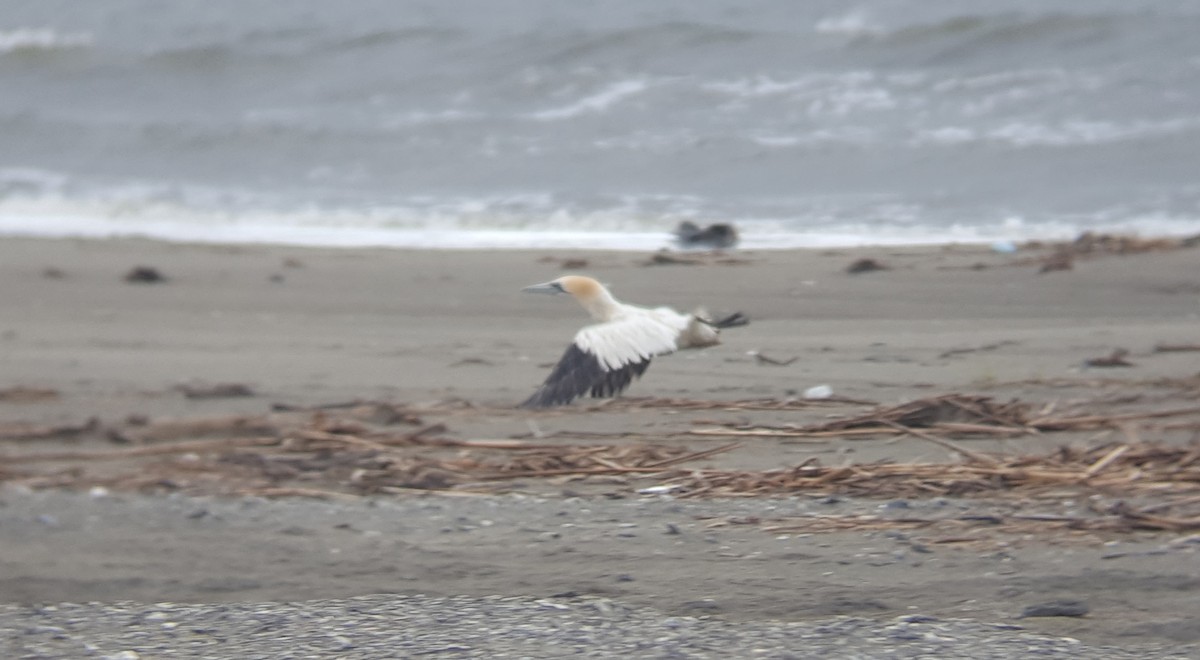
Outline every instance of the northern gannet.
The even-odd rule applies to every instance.
[[[597,322],[580,330],[544,383],[520,407],[541,408],[566,404],[586,394],[596,397],[614,396],[626,389],[633,379],[644,373],[653,357],[684,349],[711,346],[719,343],[718,329],[747,324],[748,320],[739,312],[715,322],[706,319],[701,309],[692,314],[683,314],[666,307],[648,308],[618,302],[605,287],[591,277],[565,276],[552,281],[524,288],[525,292],[572,295]]]

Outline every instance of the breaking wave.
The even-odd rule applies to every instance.
[[[43,51],[65,50],[82,48],[92,45],[93,37],[87,33],[61,33],[51,28],[19,28],[12,30],[0,30],[0,55],[12,53],[29,53]]]

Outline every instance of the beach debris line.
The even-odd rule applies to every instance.
[[[1194,407],[1115,414],[1054,416],[1049,414],[1035,414],[1033,405],[1016,400],[999,403],[989,396],[954,393],[919,399],[896,405],[878,407],[864,414],[811,425],[769,425],[723,422],[714,427],[695,428],[689,431],[691,435],[714,436],[795,437],[842,437],[910,434],[927,439],[933,436],[921,430],[939,431],[960,436],[1014,436],[1056,431],[1103,429],[1119,429],[1129,421],[1200,414],[1200,407]],[[954,450],[963,453],[961,447]]]
[[[593,278],[580,276],[565,276],[545,283],[525,287],[524,292],[572,296],[597,322],[580,330],[542,385],[521,404],[522,408],[544,408],[564,405],[586,394],[594,398],[612,397],[621,393],[647,370],[652,358],[685,349],[702,348],[719,344],[719,330],[748,324],[748,320],[742,313],[736,313],[722,319],[711,320],[703,310],[683,314],[666,307],[647,308],[619,302],[605,287]]]
[[[1144,238],[1135,236],[1100,233],[1085,231],[1071,241],[1047,244],[1035,241],[1021,245],[1022,249],[1050,248],[1048,255],[1018,260],[1014,264],[1038,264],[1040,273],[1072,269],[1076,259],[1086,259],[1104,256],[1121,256],[1144,253],[1194,248],[1200,245],[1200,234],[1184,237]]]
[[[1129,350],[1122,348],[1116,348],[1109,355],[1105,356],[1086,359],[1083,364],[1087,367],[1100,368],[1127,367],[1132,367],[1136,365],[1126,359],[1129,354]]]
[[[1060,247],[1078,255],[1112,254],[1121,255],[1189,248],[1200,246],[1200,234],[1182,237],[1167,237],[1145,238],[1137,236],[1084,231],[1069,243],[1059,245]]]
[[[968,457],[962,464],[920,463],[878,463],[829,467],[811,459],[791,468],[764,471],[720,470],[696,470],[658,484],[678,497],[759,496],[792,493],[833,493],[874,498],[949,496],[957,497],[1056,496],[1069,489],[1121,496],[1153,495],[1158,503],[1139,510],[1119,502],[1106,512],[1121,517],[1131,528],[1168,531],[1200,531],[1200,445],[1177,447],[1145,442],[1136,444],[1112,443],[1089,449],[1063,447],[1043,455]],[[1190,507],[1192,514],[1168,516],[1161,512],[1174,506]]]
[[[972,270],[980,270],[998,266],[1037,266],[1039,274],[1072,270],[1077,261],[1114,256],[1125,256],[1145,253],[1170,251],[1200,247],[1200,234],[1182,237],[1146,238],[1128,235],[1098,233],[1087,231],[1068,241],[1050,242],[1035,240],[1017,245],[1015,250],[991,248],[993,252],[1003,255],[1028,254],[996,263],[978,262],[965,267]],[[938,266],[939,269],[956,270],[964,267],[959,266]]]
[[[1009,456],[967,450],[926,430],[959,418],[964,406],[974,417],[996,417],[1004,428],[1043,423],[1046,431],[1111,427],[1136,416],[1200,414],[1200,410],[1041,418],[1019,402],[1001,403],[935,396],[936,405],[882,407],[887,423],[861,427],[866,418],[837,419],[826,426],[832,430],[871,428],[935,439],[963,455],[954,463],[873,463],[826,466],[813,457],[791,467],[763,470],[687,466],[739,448],[747,439],[740,437],[715,446],[691,448],[672,437],[650,437],[643,434],[558,433],[525,437],[454,439],[442,422],[427,422],[400,404],[349,404],[261,414],[165,418],[133,418],[106,428],[93,419],[85,425],[0,427],[0,440],[41,440],[109,437],[113,444],[42,451],[25,441],[0,456],[0,479],[32,488],[104,488],[110,491],[178,491],[196,494],[338,497],[423,491],[475,493],[520,489],[531,480],[613,479],[631,493],[664,494],[683,498],[806,495],[845,495],[874,498],[983,497],[998,500],[1060,499],[1066,493],[1152,499],[1153,505],[1137,507],[1122,501],[1092,512],[1106,523],[1074,517],[1009,518],[1014,521],[1074,529],[1200,531],[1200,444],[1174,446],[1135,439],[1088,448],[1063,446],[1047,453]],[[991,525],[992,519],[969,522]]]
[[[347,417],[337,417],[322,412],[143,420],[109,431],[109,437],[123,437],[122,444],[103,448],[0,455],[3,478],[33,487],[107,488],[114,491],[137,490],[227,494],[277,494],[301,487],[308,493],[353,494],[392,493],[410,490],[443,490],[470,484],[537,478],[670,473],[679,464],[706,458],[737,448],[737,442],[699,450],[659,443],[587,444],[497,439],[457,439],[445,436],[447,428],[438,422],[405,432]],[[66,469],[17,473],[15,465],[72,463]],[[113,460],[137,463],[115,477],[106,470],[90,470]],[[27,427],[21,431],[45,437],[47,432]]]

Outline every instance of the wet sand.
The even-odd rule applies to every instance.
[[[462,439],[594,431],[664,436],[714,413],[612,409],[516,413],[511,407],[530,393],[586,317],[570,300],[520,295],[519,288],[561,275],[561,258],[576,259],[625,301],[746,312],[753,324],[727,332],[723,346],[658,359],[627,395],[722,401],[792,397],[819,384],[841,397],[889,404],[949,392],[971,392],[1059,407],[1088,401],[1126,411],[1195,403],[1195,393],[1160,385],[1200,374],[1200,352],[1155,352],[1154,346],[1200,341],[1200,275],[1194,249],[1076,260],[1072,270],[1049,272],[981,247],[954,247],[734,253],[734,262],[649,266],[641,253],[427,252],[173,245],[135,240],[98,242],[6,239],[0,246],[0,387],[52,388],[60,396],[40,401],[0,401],[0,421],[41,424],[266,412],[272,403],[311,405],[357,399],[417,403],[465,399],[476,411],[438,419]],[[526,482],[497,497],[402,496],[349,503],[239,501],[117,494],[99,498],[4,491],[0,594],[11,603],[108,600],[224,602],[337,598],[376,593],[554,596],[600,595],[673,614],[745,620],[811,620],[838,614],[884,618],[911,613],[1017,623],[1031,630],[1113,645],[1167,645],[1200,641],[1195,538],[1175,533],[1068,539],[1059,533],[916,549],[912,537],[879,530],[783,535],[728,521],[826,513],[876,513],[892,509],[985,511],[998,506],[1055,512],[1078,505],[1067,492],[1056,502],[824,500],[801,492],[790,498],[677,502],[636,492],[641,482]],[[953,461],[949,451],[912,437],[891,441],[756,442],[704,461],[707,466],[764,469],[816,458],[828,464],[876,461]],[[1096,433],[970,441],[973,450],[1042,453],[1062,443],[1100,442]],[[1055,599],[1085,600],[1092,610],[1086,617],[1014,619],[1025,606]],[[256,397],[189,400],[177,388],[186,383],[243,383]],[[835,407],[751,414],[755,423],[811,422],[841,412]],[[168,279],[158,284],[129,284],[122,277],[135,266],[152,266]],[[1123,348],[1132,366],[1105,370],[1084,364]],[[866,256],[889,269],[850,275],[846,266]],[[1196,432],[1184,429],[1144,438],[1189,443]],[[698,450],[721,443],[687,439]],[[785,363],[765,364],[751,352]]]

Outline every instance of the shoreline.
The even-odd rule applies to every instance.
[[[287,227],[265,232],[276,235],[286,230],[289,238],[260,239],[264,229],[253,226],[240,228],[196,227],[193,233],[173,236],[171,232],[85,231],[70,229],[34,232],[21,229],[19,223],[7,228],[0,217],[0,239],[68,241],[145,241],[184,246],[249,247],[255,246],[284,249],[401,250],[460,252],[512,251],[517,252],[542,250],[623,253],[649,253],[663,250],[686,253],[695,251],[675,244],[672,230],[649,232],[486,230],[431,231],[427,229],[368,232],[360,235],[340,228]],[[829,233],[752,233],[731,251],[765,252],[846,249],[856,250],[885,249],[992,248],[1001,255],[1025,245],[1068,243],[1086,234],[1130,237],[1141,240],[1177,240],[1200,237],[1192,223],[1182,223],[1177,227],[1142,232],[1120,225],[1068,230],[1059,229],[1029,233],[989,230],[988,235],[973,235],[958,227],[947,228],[935,235],[951,237],[936,240],[933,233],[916,236],[902,234],[862,239],[873,232],[867,227],[856,227]],[[540,242],[527,243],[529,235],[541,236]]]

